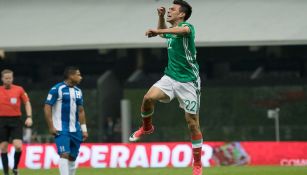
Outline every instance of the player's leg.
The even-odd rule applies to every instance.
[[[59,166],[58,164],[59,168],[60,175],[69,175],[69,153],[61,153],[60,155]]]
[[[59,131],[59,135],[55,136],[55,141],[59,156],[60,156],[59,165],[59,169],[60,175],[69,175],[69,163],[70,145],[70,139],[68,133],[60,132]]]
[[[185,117],[190,133],[191,140],[192,144],[193,156],[194,161],[193,164],[193,175],[200,175],[202,172],[201,155],[203,139],[199,123],[199,118],[200,96],[200,80],[194,82],[183,83],[177,82],[175,85],[175,90],[176,96],[180,104],[180,107],[184,109],[185,113]]]
[[[141,109],[142,123],[142,127],[138,130],[133,133],[130,137],[129,140],[133,142],[136,141],[140,140],[141,136],[145,134],[149,134],[153,132],[154,128],[152,124],[152,117],[154,113],[154,108],[156,101],[169,102],[174,96],[170,78],[166,76],[163,76],[160,80],[151,87],[145,95],[142,102]]]
[[[202,167],[201,158],[203,139],[202,134],[200,129],[199,120],[199,115],[197,114],[193,114],[189,112],[185,112],[185,117],[190,133],[192,145],[193,161],[193,175],[202,175]]]
[[[129,137],[129,141],[134,142],[140,140],[141,136],[145,134],[149,134],[153,132],[154,131],[154,127],[152,124],[152,116],[154,113],[154,106],[157,100],[169,99],[169,97],[160,89],[158,87],[152,86],[149,90],[145,95],[142,102],[141,108],[142,126]]]
[[[71,152],[70,152],[68,165],[69,167],[69,175],[75,175],[76,171],[76,160],[79,153],[80,146],[82,142],[82,132],[78,132],[74,133],[71,133],[71,139],[70,148]]]
[[[200,129],[199,121],[199,117],[198,114],[193,114],[186,112],[185,113],[185,118],[190,132],[192,145],[193,157],[194,161],[193,164],[193,171],[199,171],[194,173],[196,174],[200,174],[202,165],[201,160],[202,146],[203,140],[202,133]]]
[[[76,171],[76,157],[69,157],[68,168],[69,166],[69,175],[75,175]]]
[[[5,118],[1,118],[0,116],[0,141],[1,157],[3,169],[4,175],[7,175],[8,173],[9,168],[8,165],[8,147],[9,135],[9,131],[7,125],[7,120]]]
[[[11,136],[13,140],[12,141],[13,145],[15,149],[14,158],[14,164],[13,171],[12,169],[14,175],[18,175],[18,167],[22,153],[22,125],[23,125],[21,120],[18,116],[18,118],[12,118],[11,125]]]
[[[141,107],[141,114],[143,121],[143,126],[145,131],[152,129],[152,116],[154,112],[154,108],[156,101],[161,100],[168,100],[169,98],[160,88],[153,86],[152,86],[146,94],[143,99]]]

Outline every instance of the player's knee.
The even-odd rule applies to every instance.
[[[192,131],[198,130],[199,127],[198,126],[196,123],[189,123],[188,126],[191,132]]]
[[[69,156],[69,161],[76,161],[76,157]]]
[[[149,94],[145,94],[143,98],[144,101],[151,101],[152,99],[151,95]]]
[[[188,121],[188,127],[191,133],[193,134],[194,133],[198,133],[199,131],[199,126],[197,122],[192,121]]]
[[[145,104],[148,103],[152,103],[154,100],[153,96],[149,94],[146,94],[143,98],[143,100]]]
[[[68,153],[63,153],[59,155],[61,156],[60,157],[65,159],[69,159],[70,157]]]

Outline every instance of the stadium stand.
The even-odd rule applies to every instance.
[[[155,8],[161,5],[169,6],[168,1],[140,0],[131,0],[127,1],[117,0],[98,0],[80,1],[64,0],[60,1],[34,0],[25,1],[21,0],[16,0],[12,1],[2,1],[0,8],[1,23],[0,34],[0,48],[13,51],[22,50],[57,50],[80,49],[123,48],[163,47],[164,43],[161,39],[155,39],[149,40],[143,35],[145,30],[150,27],[155,27],[156,23]],[[307,39],[305,13],[307,10],[307,1],[297,0],[259,0],[255,1],[225,0],[220,1],[212,0],[193,0],[192,4],[194,13],[191,22],[196,26],[198,34],[196,40],[198,46],[277,45],[302,44],[307,44]]]

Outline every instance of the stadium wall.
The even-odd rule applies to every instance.
[[[187,167],[192,165],[192,151],[191,144],[187,142],[173,142],[171,143],[150,143],[128,144],[96,144],[88,143],[81,146],[79,155],[76,163],[80,167],[103,168],[117,168],[150,167],[154,168],[169,167]],[[222,165],[269,165],[292,166],[307,166],[307,142],[234,142],[230,143],[216,142],[205,142],[203,146],[202,159],[202,165],[206,167]],[[20,164],[20,168],[41,169],[49,169],[58,166],[59,157],[54,144],[35,144],[24,146]],[[9,151],[9,161],[12,168],[14,149],[10,144]],[[2,162],[0,168],[2,168]]]

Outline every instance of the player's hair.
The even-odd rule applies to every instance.
[[[5,76],[4,75],[4,74],[8,74],[9,73],[13,74],[13,71],[9,69],[5,69],[1,71],[1,77]]]
[[[183,0],[174,0],[173,3],[174,4],[180,5],[181,7],[180,6],[180,11],[185,13],[184,21],[188,20],[190,17],[192,13],[192,8],[190,4]]]
[[[64,78],[65,80],[69,78],[69,76],[74,74],[80,69],[78,67],[74,66],[68,66],[70,67],[66,67],[64,71]]]

